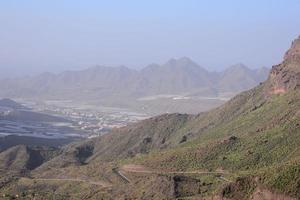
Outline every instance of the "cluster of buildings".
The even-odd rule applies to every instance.
[[[143,114],[131,112],[127,112],[123,110],[118,111],[114,109],[110,111],[102,111],[91,109],[84,109],[64,107],[63,108],[54,106],[48,106],[43,109],[52,114],[63,116],[68,119],[74,122],[73,124],[74,128],[82,130],[86,132],[89,138],[94,137],[105,134],[114,128],[118,128],[138,121],[147,118],[147,116]]]

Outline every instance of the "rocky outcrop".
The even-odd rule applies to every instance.
[[[284,60],[289,62],[293,62],[300,63],[300,35],[297,39],[292,42],[292,46],[291,47],[286,53],[284,57]]]
[[[281,64],[273,66],[268,79],[266,83],[265,91],[267,95],[278,94],[286,93],[288,89],[289,90],[300,88],[300,36],[295,40],[294,40],[291,47],[286,53],[283,61]]]

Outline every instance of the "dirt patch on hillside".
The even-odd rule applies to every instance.
[[[250,199],[253,200],[296,200],[296,198],[289,197],[285,195],[272,192],[266,189],[260,188],[258,187],[253,194]]]
[[[153,173],[153,171],[148,169],[141,165],[129,164],[127,165],[125,165],[121,167],[121,170],[128,172],[144,173]]]

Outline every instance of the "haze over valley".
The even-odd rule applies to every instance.
[[[279,1],[200,1],[196,0],[108,1],[35,0],[19,1],[0,1],[0,199],[7,200],[154,200],[300,200],[300,124],[300,2],[291,0]]]
[[[139,70],[134,70],[123,66],[117,67],[107,67],[99,66],[80,71],[67,71],[59,74],[45,73],[31,77],[4,79],[0,81],[0,95],[4,97],[2,101],[1,135],[15,135],[46,138],[66,138],[70,141],[81,138],[94,137],[104,134],[115,128],[121,127],[159,114],[176,112],[194,114],[205,111],[218,106],[229,100],[236,93],[249,89],[265,80],[269,71],[267,68],[251,69],[242,64],[237,64],[219,72],[210,72],[188,58],[184,57],[179,59],[172,59],[163,65],[153,64]],[[41,121],[37,123],[39,116],[30,119],[26,115],[42,113],[46,116],[59,116],[58,120],[51,121],[51,125]],[[4,98],[8,97],[16,100],[23,105]],[[20,107],[7,107],[6,104]]]

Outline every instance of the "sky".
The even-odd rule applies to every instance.
[[[115,66],[122,65],[138,69],[152,63],[163,63],[172,58],[188,57],[209,70],[221,70],[236,63],[243,63],[252,68],[256,68],[264,66],[269,67],[280,62],[284,53],[289,47],[293,39],[300,35],[300,0],[294,0],[176,0],[42,0],[0,0],[0,77],[20,76],[48,71],[53,72],[82,69],[97,65]]]

